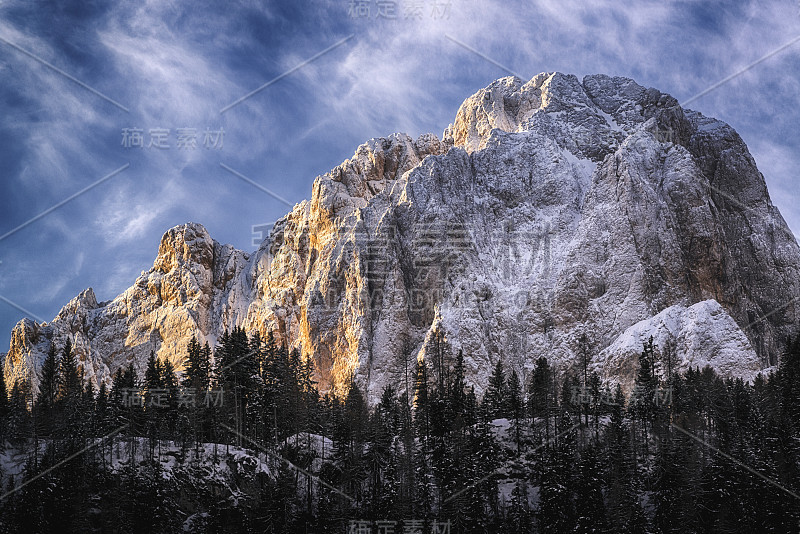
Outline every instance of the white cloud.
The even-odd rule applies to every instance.
[[[447,33],[524,76],[555,70],[580,75],[600,72],[625,75],[684,100],[800,34],[800,17],[793,2],[755,0],[731,5],[709,5],[693,1],[646,1],[631,5],[613,1],[551,0],[508,2],[497,0],[452,0],[448,17],[436,19],[426,10],[421,20],[405,20],[402,0],[395,21],[349,19],[347,0],[333,0],[301,8],[303,17],[286,21],[283,6],[250,0],[225,6],[218,14],[189,11],[207,8],[173,1],[149,0],[143,4],[121,3],[98,15],[96,49],[84,48],[82,60],[61,52],[54,37],[40,37],[0,19],[0,35],[74,75],[88,74],[96,87],[132,110],[128,115],[59,74],[1,43],[0,73],[8,87],[18,87],[23,104],[9,106],[4,128],[24,150],[16,156],[18,172],[2,176],[3,186],[22,189],[32,216],[130,160],[131,168],[73,204],[55,212],[30,229],[34,245],[2,256],[7,263],[19,255],[20,270],[2,290],[14,285],[42,297],[31,282],[48,276],[71,250],[87,251],[80,267],[50,281],[51,296],[93,284],[109,295],[130,285],[140,269],[149,266],[159,237],[167,227],[190,216],[224,231],[274,219],[273,199],[237,198],[246,187],[217,167],[221,160],[265,183],[271,179],[308,197],[313,176],[292,175],[291,166],[322,168],[342,149],[341,162],[368,138],[403,131],[413,135],[430,131],[438,135],[453,120],[459,102],[506,72],[444,37]],[[793,148],[799,141],[796,103],[800,82],[795,75],[800,42],[689,106],[732,124],[746,140],[767,179],[773,199],[793,228],[800,228],[800,212],[794,183],[800,161]],[[122,127],[226,128],[225,151],[124,151],[119,145]],[[300,63],[351,32],[356,37],[221,116],[219,110],[279,74]],[[277,34],[259,35],[244,18],[265,19]],[[69,28],[60,29],[81,43]]]

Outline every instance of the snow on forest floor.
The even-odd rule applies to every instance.
[[[114,439],[113,444],[102,444],[99,439],[85,449],[100,462],[111,467],[112,471],[116,472],[132,463],[140,464],[150,460],[150,452],[151,445],[153,450],[152,457],[160,463],[164,478],[169,479],[176,468],[181,466],[203,464],[211,465],[221,482],[226,475],[233,472],[254,474],[261,473],[270,475],[275,464],[265,453],[239,446],[211,443],[203,443],[196,446],[190,444],[184,447],[179,443],[163,440],[151,441],[144,437]],[[0,450],[0,473],[4,477],[12,476],[16,479],[22,475],[28,460],[32,458],[34,447],[30,443],[18,448],[7,442]],[[38,453],[40,457],[45,453],[49,440],[39,440]]]
[[[272,477],[281,461],[291,461],[290,449],[311,457],[310,472],[319,473],[325,461],[331,460],[335,447],[332,439],[311,433],[299,433],[284,439],[280,451],[214,443],[188,444],[163,440],[151,441],[144,437],[122,437],[103,443],[99,439],[87,447],[98,461],[110,467],[113,472],[118,472],[131,465],[145,465],[152,459],[159,462],[164,480],[175,479],[176,473],[199,468],[209,480],[229,488],[232,496],[238,493],[233,480],[243,477],[252,479],[260,474]],[[501,450],[500,464],[495,471],[500,499],[507,502],[512,498],[512,493],[520,479],[519,475],[536,460],[534,454],[544,444],[545,424],[543,418],[535,421],[536,431],[532,430],[532,420],[527,418],[519,420],[520,437],[523,444],[522,455],[516,453],[516,425],[510,419],[495,419],[489,423],[489,428]],[[0,475],[5,479],[12,476],[19,481],[32,454],[32,443],[19,448],[7,443],[0,450]],[[589,427],[578,432],[574,439],[589,439],[594,431],[594,420],[589,420]],[[528,487],[528,496],[531,506],[538,502],[538,487]],[[609,424],[609,416],[602,416],[597,420],[601,432]],[[38,449],[40,457],[46,450],[49,440],[39,439]],[[551,420],[551,442],[559,438],[553,434]],[[538,447],[532,443],[542,443]]]

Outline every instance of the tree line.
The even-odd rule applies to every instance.
[[[691,368],[684,374],[658,368],[652,340],[644,346],[632,390],[607,384],[578,364],[575,372],[560,373],[543,357],[524,379],[499,358],[481,395],[467,382],[463,352],[418,362],[411,391],[399,391],[390,383],[370,406],[355,379],[343,398],[320,394],[315,385],[312,360],[267,338],[237,328],[223,335],[214,349],[191,339],[181,373],[152,353],[142,374],[130,366],[115,373],[110,389],[86,387],[69,340],[60,350],[52,346],[40,369],[38,394],[33,398],[29,383],[17,381],[8,393],[0,378],[0,441],[6,450],[23,451],[28,459],[22,474],[1,473],[0,532],[180,532],[185,528],[198,532],[376,532],[390,523],[399,532],[413,522],[423,532],[612,532],[635,533],[702,532],[797,532],[800,524],[800,450],[800,337],[790,345],[776,372],[750,383],[718,376],[711,368]],[[246,449],[269,463],[269,473],[218,475],[214,467],[232,461],[232,451]]]

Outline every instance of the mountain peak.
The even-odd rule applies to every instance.
[[[152,268],[115,300],[99,305],[89,292],[70,302],[48,326],[24,323],[16,327],[4,369],[9,380],[34,372],[50,345],[71,337],[90,381],[108,380],[117,369],[132,363],[141,370],[151,349],[181,369],[188,340],[195,335],[213,345],[224,331],[240,325],[250,332],[273,333],[277,342],[313,359],[320,388],[342,394],[354,375],[374,400],[386,384],[407,385],[417,358],[446,366],[462,351],[468,378],[480,394],[498,358],[525,378],[539,357],[547,357],[560,373],[579,372],[581,351],[591,351],[593,366],[605,380],[630,384],[639,340],[654,334],[659,355],[687,363],[705,361],[727,376],[750,378],[775,363],[788,338],[797,333],[797,306],[785,297],[800,292],[800,248],[770,199],[763,179],[741,138],[726,124],[680,107],[674,97],[626,78],[598,75],[578,77],[557,72],[540,74],[527,81],[512,77],[501,78],[466,99],[441,140],[428,133],[415,140],[403,133],[372,139],[358,147],[352,157],[316,180],[310,197],[277,222],[269,238],[252,256],[215,242],[201,224],[187,223],[165,232]]]
[[[516,77],[501,78],[465,100],[458,110],[455,122],[444,132],[445,141],[464,148],[470,152],[484,148],[494,128],[509,133],[535,132],[552,139],[578,157],[599,161],[614,150],[635,129],[654,116],[665,132],[675,130],[675,141],[679,140],[678,134],[686,130],[685,118],[675,98],[656,90],[644,88],[631,79],[604,75],[588,75],[581,81],[574,75],[553,72],[537,74],[528,83]]]
[[[158,255],[154,263],[154,268],[166,273],[178,266],[187,263],[197,263],[209,268],[213,259],[214,241],[203,225],[198,223],[190,222],[173,227],[163,234],[159,247]]]

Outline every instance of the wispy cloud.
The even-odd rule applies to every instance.
[[[249,247],[252,225],[275,221],[287,206],[220,168],[222,162],[292,203],[310,195],[312,180],[351,155],[359,143],[395,132],[442,134],[463,99],[506,73],[498,64],[526,76],[556,70],[581,75],[599,72],[629,76],[685,100],[800,34],[800,17],[794,2],[756,0],[718,4],[688,1],[642,2],[631,5],[613,1],[547,0],[533,1],[451,0],[448,12],[435,17],[428,2],[419,17],[407,17],[405,1],[398,0],[395,20],[380,19],[373,10],[368,17],[351,17],[348,0],[331,0],[314,4],[240,2],[183,4],[150,0],[145,3],[125,1],[102,8],[88,7],[79,14],[47,11],[32,3],[3,3],[0,35],[128,107],[129,114],[37,61],[0,42],[0,98],[4,111],[0,157],[0,235],[130,160],[131,168],[119,177],[58,210],[0,244],[0,292],[45,317],[87,286],[95,286],[105,299],[128,286],[140,270],[151,265],[160,235],[170,226],[191,220],[204,223],[218,240]],[[691,107],[732,124],[744,138],[765,175],[774,201],[793,228],[800,228],[800,210],[794,186],[798,159],[793,148],[800,143],[796,100],[800,85],[796,75],[800,50],[790,47],[693,102]],[[220,150],[126,149],[121,146],[122,128],[169,128],[173,146],[177,128],[225,129],[224,146]],[[218,110],[350,34],[355,36],[328,54],[301,67],[221,116]],[[7,333],[20,316],[20,311],[0,305],[0,345],[8,342]],[[449,34],[481,53],[474,54],[444,37]],[[51,295],[40,299],[44,286]]]

